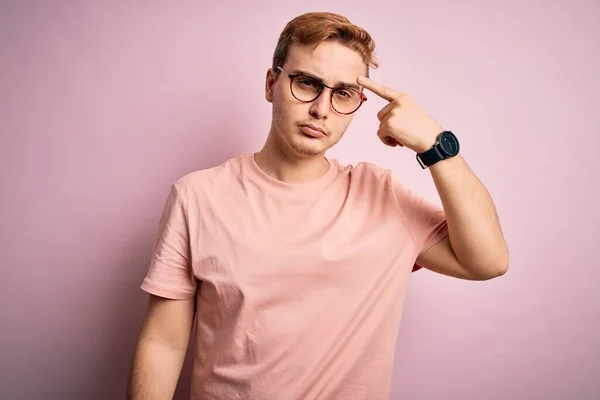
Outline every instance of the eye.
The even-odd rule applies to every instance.
[[[342,88],[335,90],[335,98],[339,101],[351,102],[358,101],[359,96],[358,92],[355,91],[351,89],[347,89]]]
[[[297,80],[300,85],[304,87],[311,88],[318,88],[319,86],[318,82],[314,79],[307,77],[298,77]]]

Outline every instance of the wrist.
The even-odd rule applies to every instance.
[[[450,131],[442,131],[436,138],[435,143],[428,148],[424,145],[415,146],[416,152],[417,150],[416,159],[423,169],[433,165],[438,162],[457,155],[460,147],[458,140],[454,134]]]
[[[418,153],[421,153],[429,150],[435,146],[438,141],[440,134],[445,130],[441,127],[436,127],[428,130],[426,135],[424,135],[425,139],[421,141],[415,146],[413,150]]]
[[[429,150],[434,147],[437,142],[437,138],[432,141],[419,143],[412,149],[417,153],[422,153]]]

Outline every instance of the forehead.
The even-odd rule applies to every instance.
[[[296,69],[308,72],[322,79],[325,83],[332,84],[336,84],[340,82],[355,84],[358,77],[366,74],[367,68],[359,53],[343,45],[336,42],[327,41],[320,43],[315,49],[313,45],[304,45],[294,44],[290,47],[286,64],[286,70],[291,71]]]

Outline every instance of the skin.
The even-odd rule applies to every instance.
[[[449,235],[423,253],[417,260],[418,264],[435,272],[453,277],[471,280],[488,280],[502,275],[508,271],[509,257],[508,248],[502,233],[496,209],[492,198],[482,183],[460,155],[439,162],[428,168],[440,197],[447,220]],[[412,150],[413,154],[428,150],[436,143],[437,137],[444,129],[409,95],[385,86],[365,77],[361,77],[356,81],[389,103],[380,110],[377,115],[380,123],[377,135],[384,144],[394,147],[399,146]]]
[[[129,400],[162,400],[172,399],[174,394],[184,361],[187,350],[195,313],[195,298],[184,300],[174,300],[150,295],[146,315],[135,350],[128,378],[126,397]]]
[[[429,171],[440,196],[448,223],[449,236],[430,248],[417,259],[418,264],[435,272],[463,279],[478,280],[492,279],[505,273],[508,267],[508,250],[502,234],[493,201],[483,185],[459,155],[430,166]],[[265,145],[255,156],[256,162],[266,173],[279,180],[292,183],[308,182],[324,175],[330,167],[324,154],[342,138],[354,116],[337,114],[330,106],[331,90],[326,88],[319,98],[311,103],[302,103],[293,98],[289,89],[289,77],[284,73],[277,75],[269,68],[265,82],[265,99],[273,105],[272,124]],[[317,47],[292,45],[284,68],[292,73],[299,69],[310,72],[330,86],[336,86],[338,82],[357,83],[389,103],[377,115],[380,122],[377,133],[382,143],[415,153],[430,149],[443,129],[410,96],[366,78],[367,68],[358,53],[336,42],[324,42]],[[195,313],[195,298],[184,300],[172,300],[150,295],[147,313],[134,354],[128,381],[127,399],[172,399],[184,360]],[[323,129],[327,134],[320,138],[309,137],[302,132],[300,125],[310,123]]]
[[[487,280],[503,275],[508,269],[508,249],[502,233],[494,203],[487,190],[460,155],[434,164],[429,169],[441,199],[448,223],[449,235],[423,253],[417,260],[418,264],[435,272],[458,278],[473,280]],[[272,124],[266,144],[255,156],[257,164],[268,174],[277,179],[292,183],[308,182],[325,174],[329,167],[324,153],[342,138],[354,115],[340,115],[331,108],[329,97],[332,91],[326,88],[319,98],[311,103],[303,103],[296,100],[289,91],[289,78],[283,73],[277,77],[273,70],[269,69],[266,76],[265,99],[273,104],[273,115]],[[360,55],[353,50],[335,41],[321,43],[314,50],[312,46],[292,45],[284,69],[293,73],[297,69],[310,72],[321,79],[329,86],[334,86],[339,82],[355,82],[388,102],[377,114],[380,124],[376,133],[383,144],[416,153],[429,149],[436,143],[437,137],[444,129],[409,95],[385,86],[366,77],[368,71]],[[298,126],[311,123],[324,129],[328,135],[320,138],[307,137]]]
[[[256,162],[264,171],[277,179],[292,183],[308,182],[325,174],[329,167],[325,157],[325,152],[339,141],[343,136],[354,116],[339,114],[332,109],[330,101],[331,90],[326,87],[318,99],[310,103],[301,103],[293,97],[289,88],[289,78],[286,73],[281,73],[276,77],[274,70],[270,69],[266,73],[265,90],[265,99],[272,104],[273,112],[271,129],[264,146],[255,156]],[[289,51],[287,60],[283,68],[287,71],[293,73],[298,69],[308,72],[321,79],[326,84],[333,87],[339,82],[356,84],[357,78],[367,73],[367,69],[360,55],[353,50],[334,42],[322,42],[314,51],[312,46],[292,45]],[[300,129],[300,124],[311,123],[325,130],[326,136],[322,138],[307,137]]]

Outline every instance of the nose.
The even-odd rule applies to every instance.
[[[329,88],[324,88],[322,92],[318,98],[312,102],[309,111],[310,115],[314,118],[319,119],[326,119],[331,111],[331,107],[330,100],[331,93]]]

